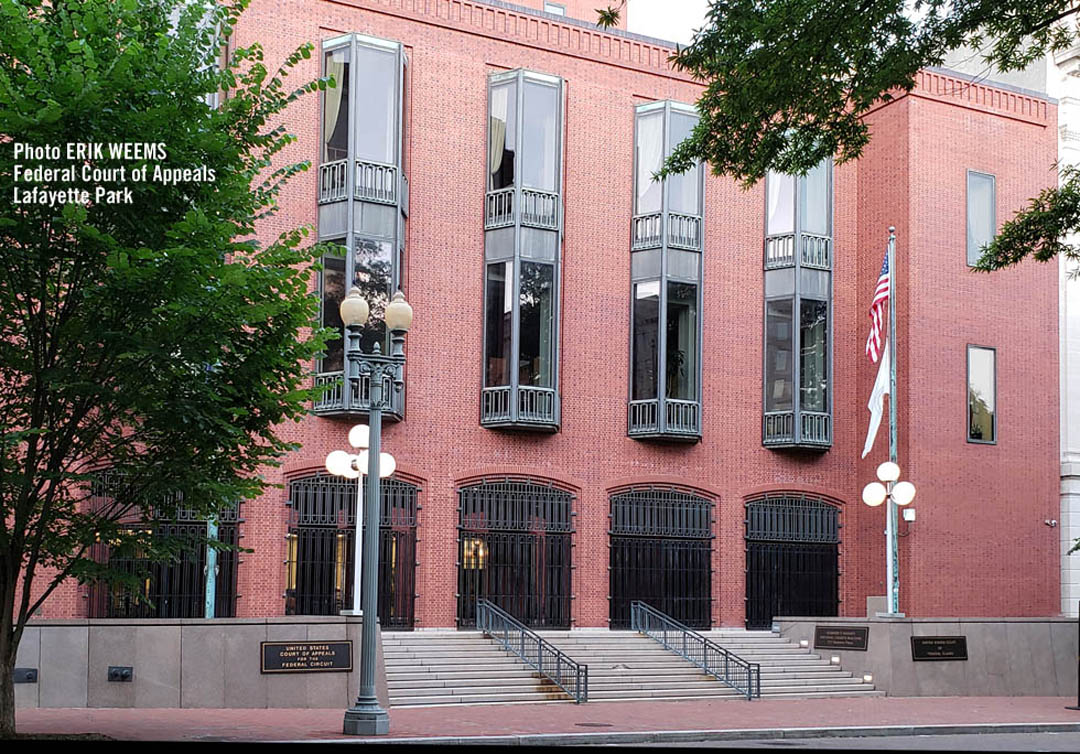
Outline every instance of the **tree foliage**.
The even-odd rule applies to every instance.
[[[324,79],[289,88],[286,77],[313,49],[303,45],[272,73],[258,45],[233,50],[223,62],[222,45],[248,0],[215,3],[178,0],[0,0],[0,205],[0,444],[0,735],[14,731],[11,669],[25,622],[63,579],[97,580],[118,576],[88,555],[95,542],[161,559],[175,554],[176,543],[144,536],[130,521],[173,517],[180,502],[196,516],[213,517],[224,506],[259,495],[267,484],[258,473],[294,447],[276,434],[277,425],[304,416],[311,391],[304,388],[304,367],[323,347],[327,333],[314,327],[319,301],[307,291],[312,261],[320,250],[306,241],[307,229],[291,229],[263,243],[255,235],[274,211],[283,183],[309,165],[285,163],[283,150],[295,140],[280,124],[280,114],[300,96],[329,85]],[[9,202],[16,189],[15,164],[52,167],[69,161],[15,159],[15,147],[96,143],[164,143],[168,153],[162,167],[213,170],[214,181],[130,182],[132,203],[34,204]],[[122,468],[125,482],[105,506],[86,505],[97,472]],[[75,159],[78,166],[135,168],[139,163],[111,158]],[[208,101],[224,92],[217,109]],[[88,187],[81,178],[64,186]]]

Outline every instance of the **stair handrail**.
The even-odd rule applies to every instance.
[[[508,613],[487,600],[478,598],[476,605],[476,627],[483,633],[496,641],[546,678],[561,688],[578,703],[588,702],[588,666],[577,662],[527,627]]]
[[[674,652],[738,692],[745,695],[748,701],[761,696],[760,677],[760,664],[747,661],[655,608],[641,601],[632,601],[631,606],[631,628],[658,642],[667,649]]]

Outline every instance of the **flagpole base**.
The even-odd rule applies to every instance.
[[[901,619],[906,617],[906,614],[901,612],[892,613],[890,612],[879,612],[874,616],[878,618],[891,619]]]

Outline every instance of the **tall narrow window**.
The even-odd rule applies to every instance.
[[[561,188],[562,79],[524,70],[492,75],[489,80],[486,159],[488,176],[485,203],[485,297],[484,380],[481,396],[481,424],[489,428],[555,431],[559,426],[558,373],[558,292],[562,221]]]
[[[405,87],[409,64],[401,44],[355,33],[323,41],[323,72],[335,78],[336,86],[322,93],[322,152],[318,178],[319,240],[339,243],[344,249],[344,257],[325,263],[322,277],[323,325],[343,330],[337,309],[348,288],[356,285],[371,307],[371,317],[357,337],[348,335],[331,343],[320,362],[315,384],[325,390],[315,401],[314,412],[326,416],[350,416],[366,414],[370,393],[369,379],[362,363],[378,348],[386,354],[390,345],[381,314],[396,289],[403,288],[408,189],[405,173]],[[404,391],[392,391],[387,420],[401,420],[404,414]]]
[[[637,439],[697,441],[701,434],[701,376],[700,313],[701,309],[703,173],[700,165],[660,181],[654,177],[674,148],[691,133],[698,119],[692,107],[668,101],[639,106],[635,114],[634,214],[631,231],[631,287],[632,293],[630,367],[631,380],[628,408],[628,435]]]
[[[800,177],[769,172],[766,181],[764,264],[765,274],[765,332],[763,382],[763,444],[769,447],[827,449],[832,441],[831,377],[832,221],[832,162],[827,160]]]
[[[996,350],[988,347],[968,346],[967,353],[967,366],[968,382],[967,397],[968,419],[968,441],[979,443],[996,443]]]
[[[972,266],[977,263],[981,255],[981,248],[993,240],[996,232],[996,184],[994,176],[969,170],[967,174],[967,263]]]

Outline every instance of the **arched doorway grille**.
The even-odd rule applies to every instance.
[[[323,475],[292,480],[289,484],[289,526],[287,538],[286,615],[335,615],[352,604],[355,522],[357,482]],[[383,629],[412,629],[414,622],[417,519],[419,487],[398,479],[385,479],[380,482],[381,507],[380,514],[378,615]]]
[[[484,597],[529,626],[549,628],[570,628],[572,509],[573,495],[552,485],[525,480],[505,479],[466,486],[459,489],[459,557],[458,622],[461,627],[474,626],[476,600]]]
[[[630,628],[630,604],[635,600],[643,601],[692,628],[709,628],[711,624],[711,586],[712,501],[668,486],[630,489],[611,495],[610,562],[610,624],[612,629]]]
[[[800,494],[778,494],[746,502],[746,625],[748,629],[769,629],[775,616],[836,616],[838,611],[838,578],[839,508],[820,499]]]

